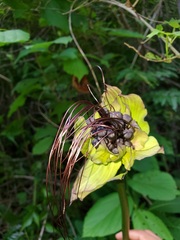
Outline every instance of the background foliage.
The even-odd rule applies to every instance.
[[[85,83],[88,81],[97,97],[101,96],[97,91],[92,77],[87,66],[72,39],[68,24],[68,14],[63,14],[70,10],[71,1],[65,0],[31,0],[3,0],[0,4],[0,19],[1,23],[0,40],[0,81],[1,96],[0,107],[0,121],[1,125],[0,136],[0,217],[0,238],[5,240],[20,239],[60,239],[60,233],[54,228],[47,202],[45,184],[45,176],[49,150],[54,138],[60,120],[67,108],[74,102],[80,99],[92,99],[87,90]],[[101,75],[96,65],[102,68],[107,83],[120,87],[125,94],[133,92],[141,95],[149,112],[148,118],[151,128],[151,132],[165,148],[165,155],[148,158],[140,162],[136,162],[132,170],[127,176],[127,191],[131,215],[131,227],[136,228],[153,230],[165,240],[178,239],[180,232],[180,210],[179,201],[180,173],[179,150],[180,141],[179,132],[180,74],[180,64],[178,58],[169,63],[149,62],[137,56],[135,52],[124,45],[124,41],[138,49],[140,45],[143,56],[150,51],[162,57],[165,53],[164,44],[157,34],[150,38],[148,42],[141,46],[144,33],[148,33],[147,29],[142,23],[120,8],[100,2],[96,2],[79,9],[72,14],[72,24],[74,33],[80,45],[85,52],[95,71],[102,85]],[[121,229],[121,214],[116,193],[116,185],[114,181],[87,197],[82,203],[77,201],[69,209],[67,217],[69,234],[78,239],[114,239],[114,233]],[[172,18],[178,19],[179,15],[176,1],[139,1],[136,7],[137,12],[147,17],[154,28],[158,24],[165,27],[166,31],[172,31],[173,26],[167,24]],[[178,40],[174,42],[174,47],[178,50],[179,44]],[[180,31],[178,23],[174,31]]]

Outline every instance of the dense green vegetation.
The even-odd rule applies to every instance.
[[[64,113],[71,104],[81,99],[93,100],[86,87],[87,80],[97,98],[101,95],[97,90],[91,72],[73,40],[68,23],[68,13],[72,2],[67,0],[12,0],[2,0],[0,4],[0,19],[1,23],[0,38],[0,88],[1,92],[0,111],[1,135],[0,144],[0,238],[6,240],[19,239],[60,239],[60,232],[53,227],[53,221],[48,205],[45,180],[48,155],[60,121]],[[118,86],[126,94],[133,92],[141,96],[148,110],[148,121],[151,127],[151,134],[156,137],[165,150],[165,155],[159,155],[136,162],[132,170],[127,177],[127,189],[131,214],[131,227],[151,229],[167,240],[173,239],[178,240],[180,233],[180,202],[180,171],[179,148],[180,140],[179,133],[180,73],[180,63],[178,55],[180,23],[177,5],[177,1],[138,1],[135,8],[142,18],[133,15],[128,6],[124,8],[102,1],[88,1],[77,1],[76,6],[82,6],[72,13],[72,28],[78,42],[88,58],[97,76],[100,86],[102,86],[102,76],[97,66],[101,67],[107,83]],[[72,238],[83,239],[82,235],[88,239],[114,239],[114,233],[120,230],[121,226],[120,212],[116,193],[116,185],[114,181],[87,197],[83,202],[77,201],[68,209],[67,218],[68,233]],[[147,26],[142,19],[154,28],[150,32]],[[129,48],[125,43],[134,48]]]

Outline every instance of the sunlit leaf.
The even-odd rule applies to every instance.
[[[30,37],[29,33],[26,32],[22,30],[16,29],[17,30],[13,30],[1,31],[0,34],[0,46],[7,45],[5,44],[19,43],[28,41]]]
[[[151,38],[154,36],[159,34],[160,32],[160,30],[156,29],[154,29],[151,33],[146,36],[146,37],[150,39]]]
[[[172,18],[170,21],[166,21],[164,22],[168,24],[173,28],[180,28],[180,20],[178,19],[179,20],[175,19]]]
[[[61,37],[53,41],[53,43],[58,44],[65,44],[65,45],[71,42],[72,42],[72,37],[68,36],[64,36],[62,37]]]

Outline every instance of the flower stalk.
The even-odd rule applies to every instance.
[[[125,187],[125,180],[123,179],[119,181],[118,180],[117,189],[120,201],[120,204],[122,212],[122,226],[123,240],[130,240],[129,237],[130,220],[129,215],[128,199],[127,197]]]

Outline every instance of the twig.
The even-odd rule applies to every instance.
[[[1,74],[0,73],[0,78],[1,78],[6,81],[9,82],[11,82],[10,79]]]
[[[46,214],[46,216],[44,220],[43,221],[40,233],[38,239],[39,240],[41,240],[43,236],[45,228],[45,227],[47,220],[48,214]],[[47,210],[48,212],[48,209]]]
[[[156,59],[151,59],[144,56],[134,47],[126,43],[124,43],[128,48],[132,49],[142,58],[148,61],[159,62],[168,62],[174,59],[179,58],[180,58],[180,54],[179,56],[175,56],[170,58]]]
[[[86,62],[90,70],[95,82],[97,88],[100,94],[101,93],[100,86],[99,88],[98,80],[94,71],[91,64],[85,54],[78,42],[74,34],[72,27],[71,14],[73,10],[74,6],[74,5],[76,2],[76,0],[72,3],[69,14],[69,29],[72,37],[79,51]]]
[[[130,7],[128,7],[124,4],[117,2],[119,1],[113,0],[97,0],[97,2],[102,2],[110,4],[115,5],[127,11],[128,12],[144,24],[149,30],[153,31],[155,29],[146,21],[137,13],[136,13],[134,9]],[[178,57],[180,56],[180,54],[171,44],[169,47],[174,54]],[[162,42],[166,42],[166,39],[162,37],[160,38],[164,41]]]
[[[160,8],[162,4],[163,0],[161,0],[158,4],[157,10],[155,11],[150,21],[150,25],[152,25],[160,10]],[[133,68],[134,65],[139,55],[139,54],[136,53],[131,64],[131,68]],[[143,36],[145,37],[148,33],[149,31],[148,27],[145,31]],[[139,53],[141,51],[142,45],[139,45],[137,49]]]

